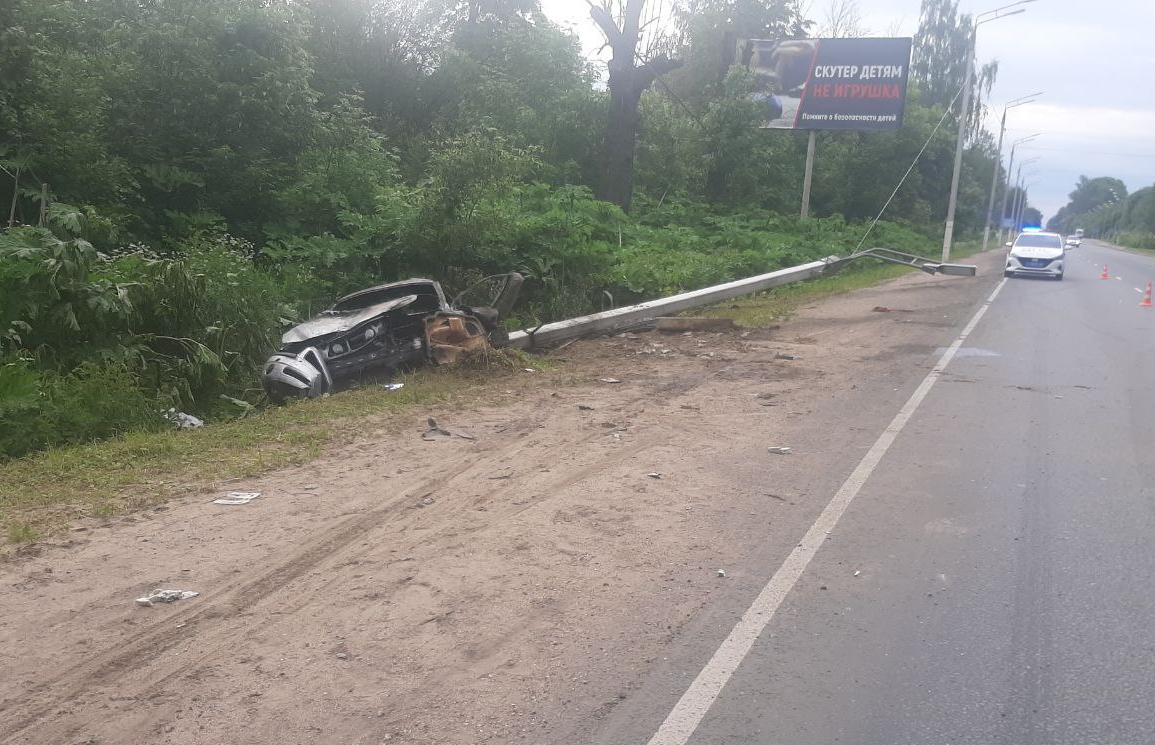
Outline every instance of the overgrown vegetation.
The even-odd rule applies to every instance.
[[[1090,236],[1108,239],[1127,247],[1145,250],[1155,250],[1155,186],[1146,187],[1129,194],[1123,181],[1112,177],[1089,178],[1082,175],[1069,196],[1070,201],[1048,222],[1048,228],[1069,234],[1081,228]]]
[[[546,19],[535,0],[292,0],[272,4],[263,0],[11,0],[0,7],[0,197],[12,216],[0,242],[0,457],[168,428],[162,413],[172,408],[219,420],[242,415],[260,401],[256,372],[286,326],[325,306],[345,290],[413,275],[433,276],[454,291],[485,275],[517,269],[530,278],[512,324],[526,325],[769,270],[852,249],[941,118],[964,74],[957,64],[936,64],[955,55],[968,27],[954,0],[925,0],[915,76],[903,130],[892,134],[821,133],[812,205],[820,219],[796,220],[806,135],[758,129],[749,76],[724,64],[735,38],[804,36],[812,26],[797,0],[681,0],[649,47],[683,64],[642,97],[631,212],[594,197],[603,173],[607,99],[598,68],[582,57],[575,38]],[[868,243],[916,251],[930,251],[946,206],[953,141],[949,125],[935,136]],[[967,153],[957,225],[963,233],[981,228],[984,190],[996,165],[990,136],[975,127]],[[985,90],[995,71],[985,68],[977,92]]]

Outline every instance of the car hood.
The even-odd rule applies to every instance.
[[[1063,248],[1034,247],[1019,246],[1011,249],[1011,255],[1017,258],[1048,259],[1054,259],[1062,257],[1064,253]]]
[[[409,295],[353,311],[341,312],[328,311],[318,316],[291,328],[282,337],[282,344],[292,344],[333,334],[346,332],[365,322],[383,314],[409,305],[416,301],[417,295]]]

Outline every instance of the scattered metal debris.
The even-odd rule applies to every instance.
[[[717,569],[716,571],[716,575],[720,578],[726,578],[727,574],[725,570],[723,569]]]
[[[456,436],[468,440],[477,440],[473,435],[459,431],[452,431],[442,428],[432,416],[427,419],[428,429],[423,433],[422,438],[428,441],[433,441],[446,440]]]
[[[619,384],[622,382],[620,379],[609,377],[599,378],[598,382],[609,384]]]
[[[192,598],[197,596],[201,593],[195,591],[168,589],[155,589],[146,596],[135,599],[136,604],[145,607],[150,607],[157,603],[171,603],[180,600]]]
[[[427,420],[428,429],[423,433],[422,438],[428,441],[444,440],[452,438],[452,434],[449,430],[442,429],[434,418],[430,417]]]
[[[796,355],[781,353],[775,355],[775,359],[792,361],[801,359],[801,357]]]
[[[788,447],[768,447],[768,452],[773,453],[771,454],[786,455],[792,453],[792,448]]]
[[[646,475],[650,478],[658,480],[662,479],[663,475],[658,472],[651,472]]]
[[[224,497],[212,500],[212,504],[225,505],[243,505],[248,503],[261,496],[261,492],[247,492],[231,491]]]
[[[204,421],[192,415],[178,411],[174,408],[170,408],[163,414],[164,418],[173,423],[179,429],[196,429],[204,426]]]

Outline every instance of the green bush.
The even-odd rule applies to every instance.
[[[146,392],[135,372],[122,363],[84,362],[69,374],[61,375],[51,372],[34,372],[23,360],[0,366],[0,418],[5,423],[0,429],[0,456],[15,457],[49,446],[90,442],[133,431],[152,430],[172,425],[164,420],[162,414],[168,407],[168,402]],[[13,391],[15,385],[23,390]]]
[[[1117,239],[1119,244],[1127,247],[1146,250],[1155,250],[1155,233],[1128,232],[1120,234]]]

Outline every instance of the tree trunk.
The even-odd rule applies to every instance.
[[[636,64],[637,48],[641,36],[640,21],[645,0],[624,0],[626,4],[621,29],[608,9],[591,4],[591,16],[601,29],[613,53],[609,64],[609,78],[610,106],[605,139],[605,168],[598,198],[618,204],[624,211],[629,211],[632,200],[634,158],[639,121],[638,109],[641,96],[659,76],[679,67],[681,63],[663,55],[642,64]]]

